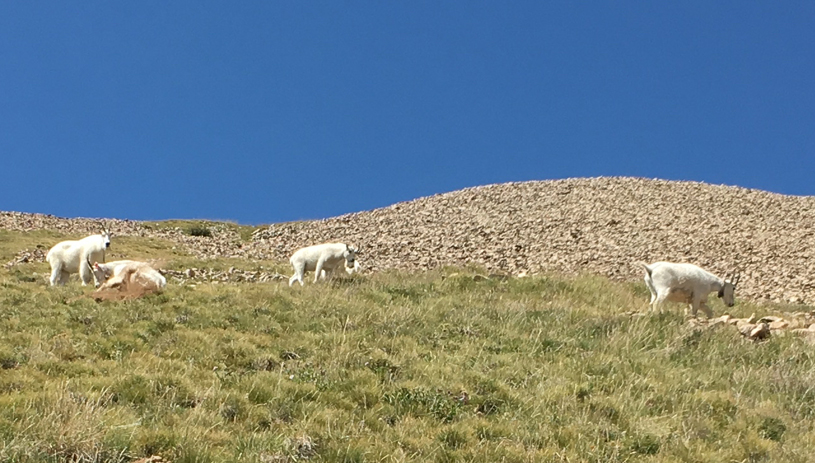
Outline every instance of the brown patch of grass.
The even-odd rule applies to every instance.
[[[139,285],[130,285],[116,288],[103,288],[95,291],[90,295],[96,302],[111,301],[118,301],[136,299],[158,292],[158,289]]]

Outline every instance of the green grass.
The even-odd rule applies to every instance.
[[[35,273],[48,272],[43,263],[0,269],[0,461],[34,462],[121,461],[157,454],[173,462],[383,461],[440,462],[713,462],[810,461],[815,447],[815,352],[798,337],[775,337],[761,344],[744,341],[731,326],[696,332],[688,326],[679,306],[660,314],[630,315],[647,307],[647,291],[637,283],[615,283],[596,276],[564,277],[552,275],[502,281],[473,279],[477,269],[447,269],[418,273],[386,272],[291,289],[285,283],[170,286],[165,293],[127,302],[94,303],[75,279],[66,287],[49,289]],[[121,250],[166,259],[171,266],[232,266],[233,261],[196,262],[165,243],[134,238],[113,243]],[[4,234],[0,249],[4,257],[42,237]],[[735,315],[766,314],[774,310],[741,301],[730,312]],[[711,305],[717,314],[725,311],[718,300]]]
[[[3,264],[7,262],[19,251],[26,249],[33,249],[40,248],[46,251],[58,241],[66,239],[61,234],[51,231],[41,230],[27,233],[23,233],[5,230],[0,230],[0,263]]]

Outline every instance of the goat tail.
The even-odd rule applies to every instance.
[[[644,268],[644,269],[650,278],[652,272],[652,268],[647,264],[641,261],[637,261],[636,264],[639,265]]]

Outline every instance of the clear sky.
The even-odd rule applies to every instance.
[[[0,2],[0,210],[44,213],[70,217],[108,217],[148,220],[179,218],[222,219],[254,224],[329,217],[471,186],[511,181],[619,175],[705,181],[800,195],[815,195],[815,2],[685,1],[681,2],[453,1],[219,1],[54,2],[49,0]]]

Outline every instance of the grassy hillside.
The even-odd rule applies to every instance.
[[[285,282],[178,285],[171,281],[166,293],[128,302],[94,302],[76,280],[62,289],[45,287],[47,264],[40,262],[0,268],[0,460],[24,462],[129,461],[156,453],[173,462],[411,461],[704,462],[810,461],[815,447],[815,355],[811,346],[795,336],[774,337],[760,344],[742,340],[731,326],[697,332],[688,325],[679,307],[661,314],[646,314],[647,291],[642,284],[613,282],[597,276],[538,276],[520,279],[482,278],[478,268],[447,268],[418,273],[392,271],[339,280],[326,284],[289,288]],[[121,255],[164,259],[168,268],[258,266],[290,272],[282,263],[229,260],[196,261],[162,240],[131,237],[113,244]],[[0,262],[9,262],[18,250],[60,239],[58,233],[29,234],[0,231]],[[785,307],[757,306],[741,301],[730,312],[735,315],[764,314]],[[716,299],[711,308],[719,315],[725,309]]]

